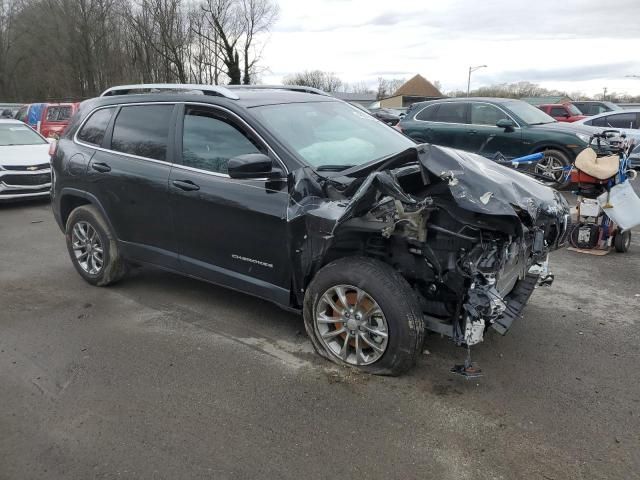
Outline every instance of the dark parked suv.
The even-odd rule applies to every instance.
[[[402,131],[419,142],[427,142],[459,149],[479,154],[491,158],[499,152],[507,158],[513,158],[544,151],[544,158],[535,167],[537,173],[555,182],[558,187],[563,177],[563,169],[573,163],[577,154],[589,144],[591,132],[586,128],[564,123],[560,123],[539,109],[521,100],[492,98],[449,98],[414,104],[399,124]]]
[[[141,85],[110,88],[102,97],[83,102],[53,154],[53,208],[56,219],[65,234],[69,253],[77,272],[89,283],[103,287],[122,278],[133,264],[153,265],[261,297],[293,311],[303,312],[305,327],[317,352],[336,363],[356,366],[372,373],[397,374],[411,366],[422,349],[425,329],[448,335],[461,345],[478,344],[489,326],[503,334],[520,314],[540,276],[545,276],[547,253],[563,242],[567,226],[568,206],[557,192],[523,175],[471,154],[414,142],[355,107],[315,90],[300,87],[228,88],[209,86]]]

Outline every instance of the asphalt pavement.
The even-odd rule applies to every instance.
[[[563,250],[552,254],[555,285],[535,291],[524,316],[504,338],[494,333],[472,351],[485,376],[472,382],[452,375],[448,369],[463,359],[465,351],[436,335],[428,336],[424,355],[411,373],[399,378],[373,377],[333,366],[314,355],[299,317],[258,299],[154,269],[142,268],[117,285],[103,289],[87,285],[73,268],[47,202],[0,205],[0,479],[263,479],[365,478],[370,479],[635,479],[640,477],[640,232],[636,232],[630,252],[597,257]]]

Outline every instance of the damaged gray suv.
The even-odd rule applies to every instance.
[[[289,310],[303,313],[305,327],[318,354],[336,363],[356,367],[371,373],[397,375],[411,367],[422,349],[426,330],[449,336],[459,345],[470,346],[481,342],[489,327],[504,334],[523,309],[540,277],[546,275],[547,253],[563,244],[570,210],[559,193],[528,177],[473,154],[425,144],[420,145],[360,110],[315,90],[301,87],[235,87],[160,84],[115,87],[82,105],[53,152],[53,208],[57,222],[65,234],[69,255],[78,273],[89,283],[103,287],[123,278],[132,264],[152,265],[261,297]]]

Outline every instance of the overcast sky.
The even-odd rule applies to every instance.
[[[278,0],[281,13],[264,50],[262,64],[270,68],[263,76],[263,83],[279,83],[286,74],[307,69],[331,71],[347,82],[366,81],[374,86],[378,77],[409,78],[418,72],[431,81],[440,80],[444,90],[466,89],[468,66],[485,64],[489,67],[472,74],[472,88],[497,83],[527,80],[549,88],[557,88],[570,92],[580,90],[591,94],[600,93],[604,90],[640,94],[640,78],[625,78],[625,75],[640,75],[640,0],[332,0]]]

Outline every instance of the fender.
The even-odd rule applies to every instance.
[[[529,151],[528,154],[543,152],[547,149],[551,149],[558,150],[566,155],[572,163],[574,159],[575,161],[576,153],[569,149],[565,146],[561,144],[557,144],[548,142],[540,142],[533,145]]]
[[[98,198],[88,192],[69,187],[63,187],[57,196],[53,208],[54,216],[63,233],[66,231],[66,217],[64,220],[62,217],[61,205],[64,198],[69,196],[83,199],[98,209],[101,214],[118,241],[120,241],[118,233],[113,227],[108,216],[107,215],[105,210]]]

